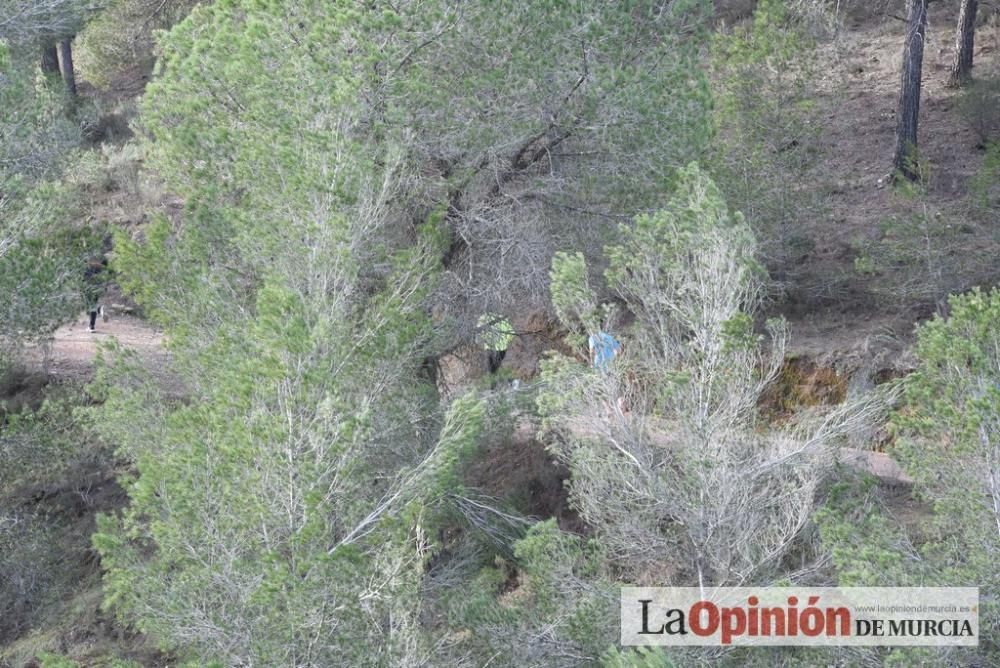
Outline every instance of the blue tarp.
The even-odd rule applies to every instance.
[[[594,368],[604,371],[607,370],[609,364],[621,349],[621,344],[612,336],[603,331],[589,337],[589,345],[593,361]]]

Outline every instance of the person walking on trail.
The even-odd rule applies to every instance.
[[[499,369],[515,333],[511,324],[506,318],[494,313],[485,313],[478,319],[477,326],[478,331],[477,339],[487,352],[487,361],[490,374],[495,374]]]
[[[89,324],[88,331],[93,334],[96,330],[96,322],[99,314],[103,316],[103,321],[107,320],[101,300],[103,294],[104,282],[105,262],[99,259],[91,259],[84,273],[84,290],[89,312]]]
[[[607,372],[609,368],[611,361],[620,353],[622,348],[621,343],[609,334],[603,331],[599,331],[596,335],[589,335],[588,344],[590,355],[594,368],[603,372]]]

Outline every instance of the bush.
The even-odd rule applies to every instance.
[[[894,417],[893,426],[899,437],[895,452],[907,472],[917,480],[919,493],[932,503],[942,522],[936,527],[946,539],[941,545],[953,567],[941,574],[964,580],[969,585],[997,586],[990,571],[1000,559],[1000,360],[1000,288],[985,292],[975,289],[967,294],[949,298],[949,317],[937,317],[918,328],[916,351],[921,366],[906,380],[906,408]]]
[[[121,192],[129,198],[141,198],[143,181],[140,174],[142,159],[142,151],[138,144],[133,142],[127,142],[120,145],[104,144],[97,150],[79,151],[69,163],[63,178],[64,182],[82,191],[92,193]]]
[[[79,664],[76,662],[64,656],[51,653],[43,653],[38,657],[40,662],[40,668],[79,668]]]
[[[0,343],[0,371],[17,353],[23,343],[45,337],[84,307],[84,273],[88,259],[100,252],[102,240],[97,232],[89,229],[73,229],[66,224],[67,204],[72,201],[61,189],[44,185],[34,189],[23,201],[20,210],[15,212],[14,224],[23,221],[22,230],[13,229],[6,239],[0,229]]]
[[[878,238],[857,238],[852,244],[858,255],[854,261],[855,271],[872,279],[869,287],[873,293],[901,302],[927,304],[941,310],[949,293],[963,290],[983,279],[994,266],[992,255],[982,251],[981,223],[974,219],[946,215],[932,206],[921,183],[899,182],[893,195],[900,212],[880,221]]]
[[[58,489],[73,472],[78,472],[100,449],[86,445],[83,429],[74,416],[74,409],[80,402],[80,395],[71,391],[61,391],[48,397],[38,410],[23,409],[19,412],[5,415],[0,409],[0,574],[0,645],[4,638],[15,637],[38,620],[40,611],[48,604],[58,603],[75,585],[79,576],[79,560],[71,555],[87,542],[73,526],[80,521],[75,512],[68,521],[62,507],[45,499],[26,502],[23,489]]]
[[[916,355],[919,361],[916,371],[905,379],[902,405],[894,412],[890,424],[895,440],[891,453],[914,480],[913,494],[927,505],[918,505],[907,499],[911,527],[904,526],[881,507],[877,490],[869,483],[838,485],[817,517],[823,541],[829,551],[841,586],[964,586],[980,588],[980,642],[974,654],[958,648],[935,649],[924,665],[996,665],[1000,652],[1000,611],[996,564],[1000,562],[1000,421],[1000,289],[984,292],[977,289],[948,300],[949,316],[938,316],[917,328]],[[918,665],[912,650],[897,649],[889,656],[895,660],[885,665]]]
[[[63,391],[47,397],[38,410],[25,409],[15,413],[7,414],[2,410],[7,406],[0,401],[0,421],[6,422],[0,430],[0,497],[9,493],[17,487],[60,479],[82,456],[80,445],[81,429],[73,417],[73,408],[81,402],[77,392]]]
[[[1000,216],[1000,140],[991,142],[987,145],[982,164],[970,181],[969,187],[973,205],[978,212],[989,220],[997,220]]]
[[[535,524],[515,546],[513,562],[498,561],[494,567],[486,568],[464,586],[447,593],[444,600],[452,627],[474,630],[459,648],[474,652],[479,661],[465,665],[483,665],[493,660],[497,665],[571,667],[596,664],[598,658],[616,639],[619,601],[617,589],[605,571],[606,559],[597,543],[560,530],[553,519]],[[509,592],[510,572],[516,568],[516,589]]]
[[[983,146],[994,141],[1000,140],[1000,78],[978,79],[963,89],[958,100],[958,110],[976,134]]]

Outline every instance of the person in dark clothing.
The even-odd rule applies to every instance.
[[[488,364],[488,369],[490,374],[495,374],[500,369],[503,360],[506,354],[506,350],[487,350],[488,358],[487,360]]]
[[[84,289],[89,311],[89,326],[88,331],[92,333],[96,331],[96,323],[98,315],[103,313],[104,309],[100,302],[104,287],[104,274],[106,261],[94,259],[89,262],[84,274]]]

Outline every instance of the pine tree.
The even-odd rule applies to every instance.
[[[902,60],[900,89],[896,121],[896,141],[893,162],[895,173],[910,181],[916,181],[919,177],[917,142],[923,55],[927,22],[927,0],[910,0],[907,29],[904,39],[904,48]]]
[[[973,59],[975,28],[978,6],[978,0],[962,0],[956,30],[954,60],[949,73],[949,84],[953,86],[961,86],[969,81],[973,64]]]

